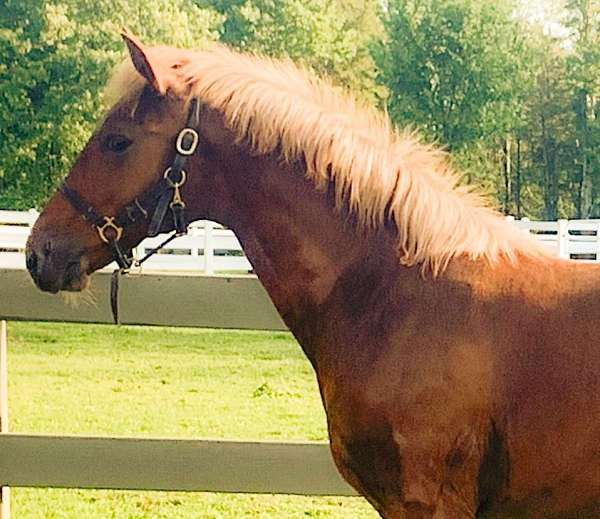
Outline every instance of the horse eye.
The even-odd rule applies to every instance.
[[[110,151],[116,153],[123,153],[132,143],[132,141],[123,135],[111,134],[106,137],[102,143],[102,149],[106,151]]]

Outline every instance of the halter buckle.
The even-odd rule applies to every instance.
[[[192,128],[186,127],[181,130],[178,135],[176,142],[176,149],[178,153],[185,156],[189,156],[193,154],[197,147],[199,140],[199,136],[197,131]],[[191,136],[192,139],[190,143],[188,148],[184,148],[184,140],[187,136]]]
[[[116,242],[120,240],[122,236],[123,232],[123,228],[117,225],[114,221],[114,217],[104,216],[104,224],[100,226],[96,226],[100,239],[105,243],[109,243],[112,241]],[[111,230],[115,232],[115,238],[111,240],[106,235],[106,230]]]

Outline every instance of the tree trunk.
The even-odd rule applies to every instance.
[[[552,138],[547,135],[546,126],[546,121],[543,113],[541,116],[542,140],[542,151],[544,166],[544,216],[546,220],[556,220],[558,217],[558,182],[556,168],[556,148]]]
[[[515,172],[513,192],[514,196],[515,211],[516,213],[515,215],[517,219],[522,219],[521,196],[521,139],[517,137],[516,142]]]
[[[589,217],[591,206],[591,179],[589,173],[588,162],[588,155],[589,133],[587,108],[588,94],[584,89],[580,89],[577,94],[575,110],[576,114],[578,140],[577,145],[579,154],[580,172],[577,189],[576,204],[576,212],[577,218],[585,218]]]
[[[510,214],[511,198],[511,180],[512,182],[511,173],[511,146],[510,137],[508,136],[504,139],[503,154],[503,158],[504,196],[503,211],[505,215]]]

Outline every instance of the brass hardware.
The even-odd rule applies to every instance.
[[[170,204],[170,208],[177,206],[182,208],[186,207],[181,195],[179,187],[180,184],[175,184],[174,187],[174,191],[172,200]]]
[[[104,243],[108,243],[112,241],[116,242],[119,241],[122,236],[123,232],[123,228],[115,224],[114,217],[110,217],[104,216],[104,224],[101,226],[96,226],[99,235],[101,239]],[[115,233],[115,239],[111,240],[106,236],[106,231],[111,228]]]

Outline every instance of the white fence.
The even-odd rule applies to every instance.
[[[147,271],[178,271],[203,272],[211,275],[216,272],[247,273],[251,271],[252,267],[245,256],[239,242],[232,231],[210,221],[199,221],[192,224],[187,235],[177,238],[168,244],[160,253],[153,256],[144,264],[143,269]],[[600,261],[600,220],[570,220],[544,221],[514,220],[509,217],[516,227],[535,236],[555,251],[558,256],[565,258]],[[0,211],[0,268],[25,269],[24,249],[30,230],[38,215],[35,210],[25,211]],[[166,238],[164,234],[153,238],[146,238],[133,253],[139,258]],[[106,269],[113,269],[115,265],[109,265]]]
[[[175,239],[144,263],[143,269],[149,271],[202,271],[206,274],[212,274],[216,272],[247,273],[253,269],[245,256],[239,242],[232,231],[210,221],[199,221],[191,224],[187,235]],[[25,246],[30,230],[38,215],[35,210],[25,211],[8,211],[0,210],[0,268],[25,269]],[[134,255],[139,259],[149,250],[157,246],[165,239],[167,235],[160,235],[153,238],[146,238],[134,251]],[[112,264],[105,268],[112,270],[116,265]]]
[[[543,221],[515,220],[508,217],[511,222],[520,229],[533,235],[553,250],[560,258],[600,261],[600,220],[573,220]]]

